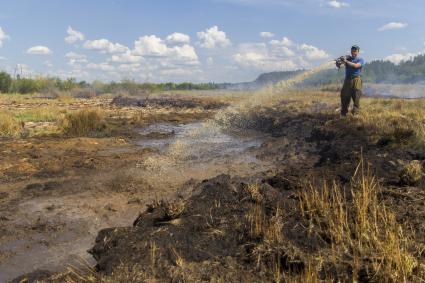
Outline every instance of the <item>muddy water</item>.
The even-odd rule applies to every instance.
[[[16,211],[17,219],[11,221],[10,225],[14,225],[17,232],[16,239],[0,243],[0,252],[10,255],[0,261],[0,282],[6,282],[22,274],[38,270],[60,271],[69,265],[76,266],[93,266],[95,262],[87,252],[92,245],[99,230],[113,226],[120,226],[131,225],[133,219],[138,213],[140,207],[127,205],[128,200],[125,196],[109,195],[102,196],[98,194],[83,193],[65,196],[35,198],[19,204]],[[113,207],[116,211],[112,213],[105,208],[105,204]]]
[[[153,125],[141,131],[141,138],[138,143],[142,147],[154,148],[158,151],[151,155],[139,165],[146,177],[154,186],[162,186],[175,187],[190,179],[200,180],[212,177],[222,173],[241,176],[248,175],[266,170],[272,165],[255,157],[255,149],[261,146],[265,137],[253,132],[226,132],[210,121],[202,123],[180,124],[162,123]]]
[[[99,230],[108,227],[129,226],[147,201],[152,198],[151,191],[143,192],[138,196],[143,203],[137,204],[129,204],[129,195],[117,192],[104,191],[104,184],[94,180],[86,180],[94,185],[90,191],[63,195],[42,195],[20,200],[13,208],[14,212],[7,224],[6,230],[17,235],[8,235],[5,241],[0,234],[0,282],[5,282],[23,274],[39,269],[59,271],[70,265],[78,265],[82,260],[93,266],[94,261],[86,251],[91,247]],[[132,167],[131,172],[149,183],[161,197],[172,196],[176,189],[190,179],[201,180],[223,173],[241,176],[264,170],[272,166],[256,158],[255,150],[263,143],[265,137],[252,132],[226,132],[209,122],[197,122],[188,124],[159,123],[140,130],[140,137],[136,142],[138,149],[149,148],[153,152]],[[120,154],[120,148],[116,148],[115,154]]]

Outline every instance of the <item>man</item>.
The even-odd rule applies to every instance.
[[[341,116],[346,116],[347,114],[351,99],[352,99],[354,105],[352,111],[353,115],[359,114],[360,106],[360,98],[362,94],[362,81],[360,76],[361,74],[362,68],[365,62],[363,59],[358,56],[360,49],[356,44],[351,47],[351,57],[346,58],[345,56],[343,59],[343,64],[345,65],[346,71],[344,83],[341,92]]]

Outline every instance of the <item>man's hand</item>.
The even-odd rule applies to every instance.
[[[356,68],[360,68],[363,66],[359,63],[354,63],[349,61],[345,59],[344,62],[345,64],[352,67],[358,69]]]

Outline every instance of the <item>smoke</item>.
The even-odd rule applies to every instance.
[[[375,97],[389,97],[410,99],[419,98],[425,98],[425,83],[407,84],[375,84],[369,83],[365,84],[364,91],[365,95]]]

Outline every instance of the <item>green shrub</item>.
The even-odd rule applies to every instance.
[[[0,72],[0,91],[1,93],[5,93],[9,92],[12,83],[12,79],[11,77],[8,73],[4,72]]]

